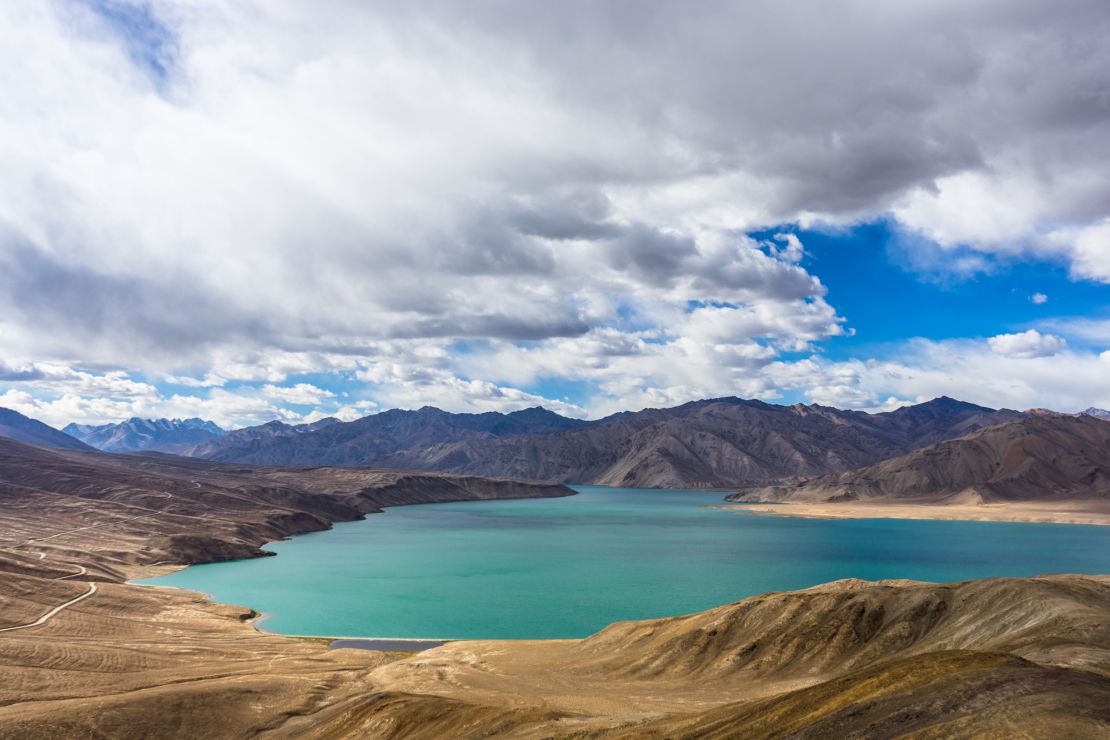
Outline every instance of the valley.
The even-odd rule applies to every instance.
[[[1020,727],[1026,733],[1098,738],[1110,724],[1101,707],[1110,705],[1110,582],[1104,574],[990,578],[940,584],[893,578],[841,580],[797,591],[777,589],[689,616],[618,622],[586,638],[537,640],[462,640],[417,653],[328,648],[330,640],[267,634],[256,629],[254,609],[217,602],[198,592],[127,583],[188,565],[262,556],[267,542],[375,516],[385,507],[453,501],[559,500],[574,492],[560,483],[393,469],[229,463],[150,452],[117,454],[0,440],[0,735],[33,738],[90,735],[121,737],[440,737],[685,737],[873,735],[895,730],[968,737]],[[1045,517],[1093,523],[1101,500],[1102,421],[1038,416],[977,429],[976,414],[953,421],[885,427],[890,453],[916,439],[922,448],[852,472],[754,489],[780,523],[791,507],[823,507],[852,516],[867,516],[852,505],[882,507],[883,516],[897,515],[908,484],[933,479],[934,498],[908,501],[971,519],[1044,507]],[[947,477],[929,479],[920,469],[937,448],[951,460],[996,460],[1000,463],[946,465]],[[758,532],[760,517],[726,511],[720,495],[704,492],[710,517],[748,517]],[[1059,487],[1030,495],[1029,481],[1051,474]],[[824,500],[861,485],[878,495]],[[1011,441],[1020,440],[1024,464],[1009,464]],[[981,500],[958,494],[974,483],[986,486]],[[962,431],[971,433],[928,445],[926,439]],[[792,504],[781,490],[807,492]],[[50,435],[21,421],[14,428]]]

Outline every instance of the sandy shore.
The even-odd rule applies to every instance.
[[[1100,525],[1110,526],[1110,506],[1095,502],[1069,504],[1023,503],[980,504],[951,504],[835,503],[786,503],[772,504],[750,503],[723,504],[716,508],[728,509],[775,516],[834,519],[881,518],[928,520],[952,520]]]

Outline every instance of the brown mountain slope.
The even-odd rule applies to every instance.
[[[115,455],[42,448],[0,439],[0,546],[24,546],[34,551],[86,550],[95,542],[95,556],[83,555],[82,563],[107,576],[135,565],[159,562],[188,563],[261,555],[260,544],[297,533],[326,529],[331,522],[358,519],[385,506],[436,501],[571,495],[565,486],[442,474],[343,468],[268,468],[223,464],[165,455]]]
[[[1040,415],[986,429],[856,470],[823,476],[792,486],[773,486],[744,490],[728,498],[740,501],[781,501],[794,502],[911,501],[923,503],[971,503],[1110,500],[1110,423],[1088,416]]]
[[[1107,679],[1077,670],[1047,668],[1007,655],[963,651],[934,653],[897,660],[781,696],[757,702],[739,702],[695,715],[618,728],[604,736],[627,738],[695,738],[713,740],[732,738],[814,738],[933,737],[938,738],[1035,737],[1104,738],[1108,732]]]
[[[810,476],[867,465],[929,443],[1021,417],[1017,411],[997,411],[945,398],[887,413],[869,414],[812,405],[778,406],[757,401],[725,398],[687,403],[679,407],[618,414],[595,422],[575,422],[546,412],[519,419],[512,414],[455,415],[429,408],[414,412],[392,411],[306,433],[259,434],[247,429],[213,442],[197,452],[212,459],[265,464],[369,464],[414,469],[637,487],[727,487]]]
[[[533,738],[693,738],[702,739],[931,737],[956,738],[1011,737],[1105,738],[1107,730],[1108,679],[1078,670],[1046,668],[1008,655],[954,650],[901,659],[769,699],[737,702],[700,712],[608,722],[594,716],[565,715],[543,708],[480,705],[436,696],[385,692],[343,702],[343,712],[331,707],[310,722],[288,723],[281,731],[286,737],[465,738],[504,737]]]

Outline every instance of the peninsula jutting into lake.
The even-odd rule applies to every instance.
[[[193,738],[545,738],[1110,738],[1110,98],[1110,11],[1098,0],[667,2],[660,0],[424,0],[420,3],[274,0],[48,0],[0,4],[0,306],[0,738],[15,740]]]

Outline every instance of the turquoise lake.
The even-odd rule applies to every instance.
[[[708,507],[721,503],[723,493],[576,487],[580,495],[566,498],[433,504],[392,508],[361,521],[335,524],[334,529],[267,545],[278,557],[199,565],[145,583],[199,590],[221,601],[249,606],[268,615],[264,629],[287,634],[413,638],[554,638],[586,636],[614,621],[691,613],[767,591],[802,588],[841,578],[905,578],[932,581],[1055,573],[1110,573],[1110,528],[1097,526],[896,520],[824,520],[761,516]]]

